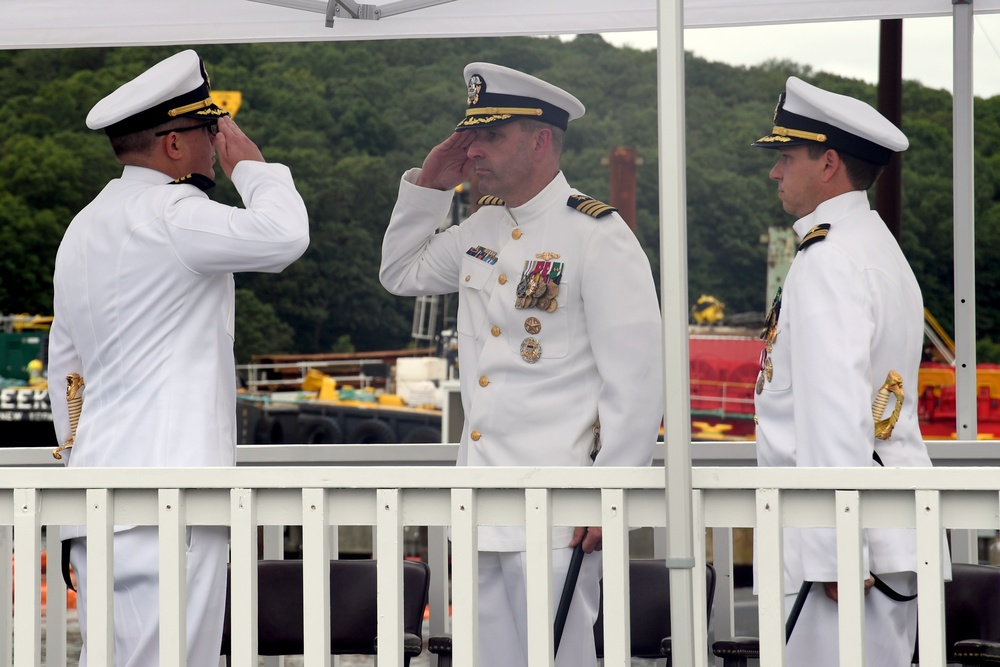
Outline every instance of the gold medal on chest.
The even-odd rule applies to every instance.
[[[523,340],[520,347],[520,353],[523,360],[530,364],[534,364],[541,358],[542,348],[540,342],[536,339],[532,337],[528,337]]]

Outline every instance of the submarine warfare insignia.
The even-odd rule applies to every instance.
[[[569,195],[567,206],[582,212],[595,218],[600,218],[617,211],[618,209],[585,195],[579,194]]]
[[[782,289],[779,285],[773,300],[765,321],[765,326],[759,337],[765,342],[765,347],[761,350],[760,359],[760,371],[756,383],[755,390],[758,395],[762,393],[765,381],[770,382],[773,376],[773,367],[770,355],[773,349],[773,345],[778,333],[777,327],[781,304]]]
[[[547,252],[537,253],[535,257],[544,261],[549,261],[560,258],[560,254],[546,251]]]
[[[528,337],[523,340],[520,347],[520,353],[523,360],[530,364],[536,363],[541,357],[542,350],[541,343],[536,339],[532,337]]]
[[[556,298],[559,292],[559,284],[561,280],[564,263],[547,261],[530,261],[526,262],[516,290],[515,308],[523,309],[536,307],[547,312],[554,312],[558,306]]]

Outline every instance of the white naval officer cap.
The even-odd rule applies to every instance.
[[[211,97],[209,79],[202,60],[195,51],[189,49],[175,54],[156,64],[99,101],[90,111],[86,120],[87,126],[92,130],[104,129],[109,136],[119,136],[154,127],[179,117],[189,117],[210,120],[229,115],[229,112],[215,105]]]
[[[787,79],[785,92],[780,95],[774,117],[774,126],[770,134],[754,142],[751,146],[774,149],[817,142],[827,145],[836,150],[878,165],[886,165],[894,152],[902,152],[908,148],[908,140],[901,130],[871,106],[857,99],[823,90],[792,76]]]
[[[464,75],[468,85],[468,107],[464,117],[458,124],[456,131],[475,129],[509,122],[519,118],[533,118],[565,130],[569,121],[577,119],[585,114],[585,107],[577,98],[560,88],[535,77],[507,67],[483,62],[472,62],[465,67]]]

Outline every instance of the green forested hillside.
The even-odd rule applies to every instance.
[[[420,163],[429,148],[447,136],[465,109],[464,65],[471,60],[493,61],[533,73],[573,91],[587,106],[587,115],[570,126],[563,165],[571,184],[599,199],[608,198],[608,167],[601,162],[615,146],[634,146],[643,162],[638,171],[638,233],[658,275],[658,234],[656,64],[654,53],[612,47],[596,35],[572,40],[518,38],[204,46],[197,49],[207,62],[214,88],[244,93],[237,120],[270,160],[289,164],[310,211],[313,243],[302,259],[280,275],[239,274],[237,350],[241,360],[258,353],[370,350],[404,346],[409,342],[413,300],[389,296],[377,282],[380,245],[402,171]],[[51,312],[51,275],[56,249],[67,222],[120,170],[103,134],[87,130],[83,121],[90,107],[108,91],[181,47],[0,52],[0,313]],[[748,146],[768,131],[776,98],[789,74],[874,103],[875,87],[780,61],[756,68],[736,68],[687,57],[687,151],[689,295],[712,294],[726,303],[728,313],[765,309],[766,250],[759,239],[769,226],[789,224],[767,175],[775,155]],[[927,306],[951,331],[952,301],[951,97],[908,81],[904,86],[904,129],[912,144],[903,161],[903,247],[922,285]],[[978,323],[982,361],[999,361],[1000,311],[991,297],[1000,277],[1000,97],[976,104],[976,208]],[[220,172],[213,198],[238,205],[237,193]]]

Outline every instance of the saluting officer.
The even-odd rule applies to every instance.
[[[236,454],[233,271],[279,272],[305,252],[309,239],[307,212],[286,166],[265,162],[259,149],[211,99],[205,67],[195,51],[185,50],[157,64],[97,102],[86,119],[89,129],[105,131],[123,171],[70,223],[57,253],[54,278],[54,318],[50,338],[50,378],[80,376],[82,408],[55,390],[50,396],[56,431],[69,467],[233,466]],[[159,665],[158,543],[156,526],[116,527],[114,539],[114,665]],[[218,663],[225,605],[228,528],[194,525],[187,534],[187,665],[214,665]],[[83,642],[81,665],[87,664],[87,548],[83,527],[64,527],[78,584]],[[215,203],[203,192],[213,184],[215,156],[243,199],[245,209]]]
[[[895,238],[869,203],[866,193],[894,153],[909,147],[904,134],[868,104],[818,88],[791,76],[776,108],[772,132],[752,145],[780,152],[771,174],[786,212],[796,217],[793,227],[802,243],[774,302],[763,334],[765,354],[756,387],[757,449],[760,466],[931,466],[917,420],[917,380],[923,340],[923,306],[920,288]],[[916,552],[914,531],[901,529],[868,529],[864,537],[865,607],[867,665],[909,666],[916,637]],[[784,539],[786,614],[805,582],[813,582],[787,646],[788,665],[839,665],[837,599],[837,548],[833,529],[786,529]],[[882,407],[888,422],[875,425]]]
[[[535,77],[495,64],[475,62],[464,68],[469,104],[453,135],[431,150],[421,167],[404,173],[396,205],[384,237],[380,279],[390,293],[409,296],[459,292],[458,350],[465,421],[457,462],[464,466],[649,466],[662,415],[661,320],[649,263],[635,236],[615,210],[572,189],[558,166],[568,123],[584,114],[584,106],[571,94]],[[506,667],[527,666],[524,529],[498,527],[479,529],[480,665]],[[568,667],[596,663],[592,628],[598,612],[599,554],[586,555],[555,664]],[[600,527],[553,530],[553,597],[557,600],[573,548],[580,541],[588,554],[601,548]],[[479,210],[459,225],[436,234],[450,207],[454,189],[475,170],[483,197]]]

